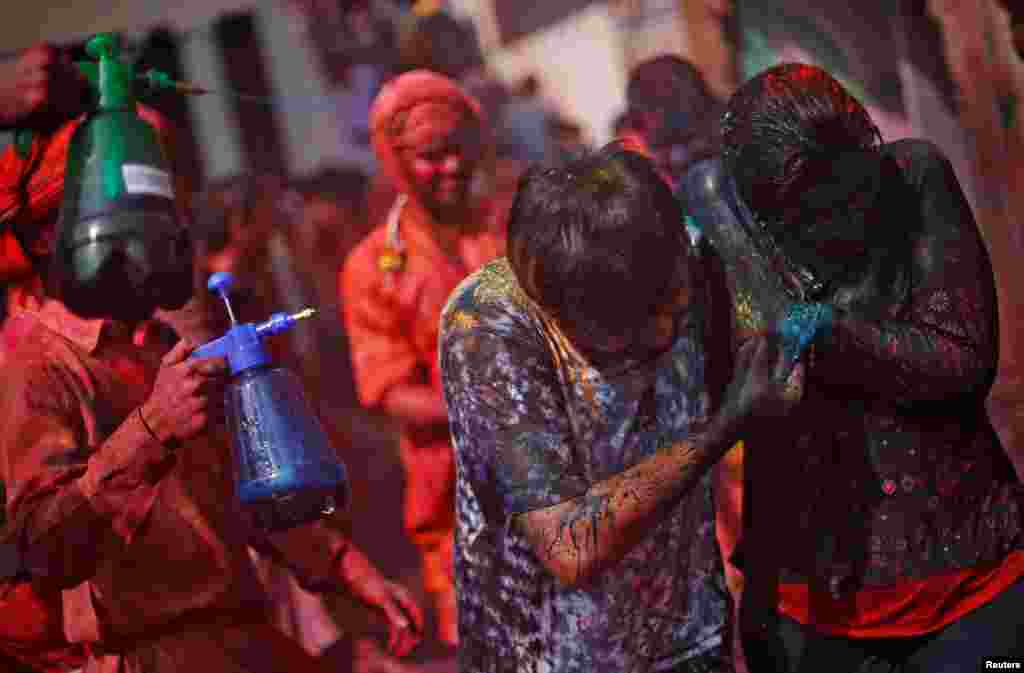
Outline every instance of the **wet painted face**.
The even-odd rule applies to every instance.
[[[481,157],[482,134],[479,123],[470,117],[463,107],[446,103],[423,103],[411,109],[399,136],[399,147],[406,173],[417,198],[432,214],[441,219],[460,216],[467,206],[471,179]]]

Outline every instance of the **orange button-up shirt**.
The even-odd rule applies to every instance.
[[[341,271],[340,282],[343,313],[353,359],[354,374],[361,403],[368,407],[378,406],[391,388],[403,384],[429,384],[442,397],[437,359],[437,345],[440,315],[448,296],[468,274],[502,254],[503,240],[491,229],[468,232],[459,238],[457,256],[443,252],[431,232],[431,225],[417,208],[406,208],[400,215],[400,220],[388,222],[376,229],[351,252]],[[381,269],[381,258],[393,253],[396,232],[400,241],[402,264],[399,270],[387,271]],[[417,443],[414,436],[418,429],[406,427],[403,431],[403,441]],[[441,435],[448,442],[446,427]],[[479,221],[487,221],[484,213]]]

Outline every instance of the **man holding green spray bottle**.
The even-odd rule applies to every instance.
[[[232,503],[227,446],[209,429],[223,364],[217,360],[188,360],[191,344],[182,341],[169,352],[165,341],[145,338],[144,322],[81,318],[44,293],[26,289],[3,331],[9,361],[0,402],[7,424],[0,446],[2,477],[8,484],[8,537],[34,581],[22,584],[31,606],[45,604],[46,609],[0,622],[25,627],[30,620],[50,640],[36,642],[39,657],[25,662],[42,671],[70,671],[81,661],[46,659],[69,645],[62,638],[85,645],[87,671],[179,671],[190,667],[206,671],[320,671],[320,665],[268,622],[265,596],[253,572],[247,546],[255,541]],[[39,129],[25,157],[12,147],[0,157],[0,222],[8,223],[28,269],[45,274],[54,239],[52,233],[63,191],[68,148],[81,107],[68,107],[56,123],[34,123],[57,105],[50,92],[83,86],[68,63],[53,50],[42,46],[20,57],[42,59],[9,73],[19,84],[0,87],[0,122]],[[402,655],[416,643],[422,615],[403,589],[386,580],[344,536],[323,536],[321,527],[289,531],[287,540],[276,539],[282,560],[322,587],[332,585],[383,611],[390,626],[392,650]],[[159,115],[139,106],[139,115],[155,129],[166,152],[169,137]],[[39,288],[32,272],[24,286]]]

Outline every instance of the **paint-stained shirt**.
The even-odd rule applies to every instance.
[[[111,321],[79,319],[56,301],[13,317],[2,335],[12,344],[0,393],[0,412],[6,424],[0,440],[0,475],[8,488],[9,534],[22,550],[26,569],[46,591],[61,591],[64,633],[72,643],[87,643],[92,655],[85,669],[91,673],[167,673],[187,670],[240,673],[319,672],[315,661],[269,623],[265,593],[256,576],[247,545],[254,537],[234,498],[233,467],[225,437],[215,429],[191,440],[172,454],[151,437],[135,410],[147,398],[168,345]],[[330,559],[335,554],[304,537],[302,554]],[[280,541],[290,553],[295,546],[289,538]]]
[[[719,509],[726,554],[738,536],[740,492],[756,515],[742,532],[740,561],[747,576],[745,605],[764,603],[825,633],[863,638],[908,637],[937,630],[984,603],[1021,577],[1024,560],[1024,488],[992,427],[983,406],[997,366],[998,312],[993,272],[984,243],[951,164],[932,143],[907,138],[880,147],[881,156],[899,170],[890,179],[883,226],[896,233],[887,247],[870,250],[873,257],[885,252],[885,275],[868,276],[860,298],[844,282],[818,299],[835,305],[838,320],[810,351],[802,405],[775,432],[744,438],[747,482],[740,471],[726,472],[722,490],[732,491],[734,507]],[[693,213],[723,267],[731,299],[733,336],[718,341],[736,348],[743,338],[775,324],[803,290],[774,252],[762,243],[755,217],[718,160],[688,178]],[[777,521],[787,521],[785,543],[781,545]]]
[[[617,564],[581,586],[566,587],[547,571],[512,518],[525,512],[551,507],[586,494],[589,488],[634,466],[666,443],[685,438],[708,413],[709,400],[704,379],[701,307],[692,307],[679,317],[674,345],[654,360],[597,366],[580,353],[542,310],[525,295],[504,257],[468,277],[451,296],[441,319],[439,358],[456,455],[456,577],[459,597],[460,669],[465,673],[517,671],[543,673],[708,670],[713,660],[720,671],[727,602],[714,535],[710,482],[707,478]]]

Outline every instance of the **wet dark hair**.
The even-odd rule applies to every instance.
[[[869,273],[889,275],[901,273],[913,215],[907,208],[914,199],[896,161],[881,151],[881,134],[862,104],[825,70],[811,65],[788,63],[769,68],[742,85],[729,102],[722,122],[723,160],[738,193],[754,214],[755,236],[763,246],[779,251],[810,297],[825,297]],[[884,226],[882,215],[901,226]]]
[[[526,293],[561,323],[598,338],[627,335],[630,330],[645,323],[654,312],[671,298],[684,271],[689,245],[679,205],[648,159],[613,142],[596,152],[557,167],[538,165],[524,173],[510,211],[508,229],[508,256],[514,272]]]
[[[881,135],[862,104],[823,69],[806,64],[786,63],[765,70],[742,85],[729,101],[722,122],[723,158],[742,198],[760,217],[773,222],[791,222],[802,208],[800,196],[812,185],[832,174],[833,163],[840,155],[870,157],[881,143]]]

